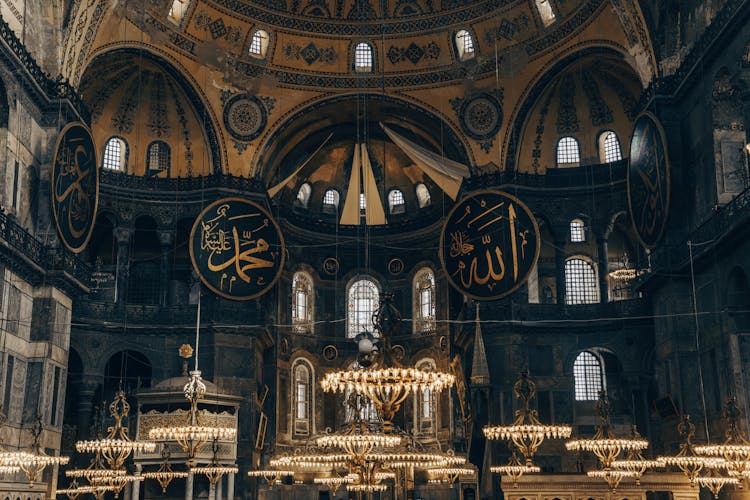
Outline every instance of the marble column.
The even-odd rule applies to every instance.
[[[228,474],[227,481],[227,500],[234,500],[235,478],[235,474],[231,473],[232,474]]]
[[[608,270],[608,239],[601,237],[597,238],[598,268],[598,274],[600,298],[600,303],[607,303],[609,299]]]
[[[161,253],[160,278],[160,294],[159,303],[163,306],[168,305],[169,295],[170,271],[172,266],[170,264],[170,257],[172,254],[174,238],[174,233],[170,231],[162,231],[158,233],[160,243]]]
[[[85,440],[91,438],[90,429],[92,422],[92,418],[94,403],[94,395],[99,384],[96,376],[85,373],[78,389],[78,406],[77,410],[78,418],[76,436],[77,440]]]
[[[132,483],[131,496],[131,500],[139,500],[140,494],[140,487],[141,481],[133,481]],[[142,464],[135,464],[135,475],[140,477],[142,469]]]
[[[557,304],[565,304],[565,266],[566,258],[565,249],[566,241],[555,240],[555,264],[556,284]]]
[[[114,229],[114,234],[117,244],[117,257],[116,280],[116,293],[115,302],[122,304],[126,304],[129,269],[129,250],[131,233],[130,229],[120,227]]]

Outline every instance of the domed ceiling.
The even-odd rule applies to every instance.
[[[549,168],[556,168],[556,146],[561,137],[572,137],[578,141],[580,149],[580,165],[586,165],[602,163],[599,155],[598,138],[603,131],[612,131],[617,134],[623,158],[627,157],[641,87],[638,77],[630,67],[619,57],[600,53],[584,57],[568,65],[545,83],[541,83],[537,92],[533,92],[530,98],[534,103],[525,119],[522,138],[518,150],[517,171],[543,175]]]
[[[178,74],[148,57],[140,54],[121,52],[100,59],[89,67],[81,89],[82,96],[92,111],[92,131],[95,143],[101,148],[99,154],[103,153],[105,144],[110,137],[118,137],[126,143],[126,164],[123,171],[129,174],[177,177],[204,175],[213,171],[212,153],[207,135],[211,131],[193,105],[195,100],[188,95],[182,82],[178,80]],[[159,141],[169,146],[170,158],[168,171],[155,172],[146,169],[148,144]]]

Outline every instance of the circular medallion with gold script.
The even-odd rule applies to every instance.
[[[536,263],[540,252],[540,237],[536,219],[526,205],[517,198],[503,191],[484,190],[471,193],[456,204],[448,216],[442,231],[440,245],[440,258],[451,285],[463,294],[478,300],[495,300],[511,294],[523,284]]]
[[[79,253],[85,249],[93,231],[98,203],[99,185],[99,174],[96,151],[90,131],[83,123],[74,122],[67,125],[61,132],[56,145],[55,154],[51,172],[51,203],[53,215],[59,236],[65,246],[74,253]]]
[[[216,201],[204,209],[196,219],[191,232],[189,249],[194,269],[206,286],[220,296],[234,300],[247,300],[260,296],[272,287],[280,275],[284,264],[285,256],[283,235],[271,215],[259,204],[243,198],[225,198]]]
[[[643,113],[636,120],[630,147],[630,155],[627,172],[627,184],[628,204],[633,226],[642,244],[647,248],[653,248],[661,237],[666,227],[670,198],[670,169],[664,133],[656,117],[649,113]]]

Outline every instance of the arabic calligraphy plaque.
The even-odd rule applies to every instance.
[[[535,218],[528,208],[517,198],[505,192],[493,190],[476,191],[461,200],[450,212],[443,228],[440,245],[440,258],[451,285],[465,295],[478,300],[495,300],[509,295],[523,284],[537,261],[540,249],[539,229]]]
[[[61,132],[56,145],[55,154],[51,172],[51,206],[58,234],[64,245],[72,252],[79,253],[85,249],[91,236],[95,221],[98,202],[99,182],[99,175],[96,151],[91,133],[85,125],[77,121],[67,125]]]
[[[262,295],[272,287],[280,275],[285,261],[284,241],[280,230],[273,218],[262,206],[243,198],[224,198],[213,203],[203,210],[194,223],[190,239],[190,254],[194,269],[205,285],[218,295],[233,300],[248,300]]]
[[[628,204],[634,228],[642,244],[647,248],[653,248],[659,240],[666,227],[670,197],[670,169],[664,133],[657,119],[649,113],[642,113],[636,121],[630,147],[630,155],[627,173],[627,184]]]

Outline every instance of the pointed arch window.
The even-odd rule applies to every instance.
[[[147,174],[151,176],[158,175],[162,173],[166,173],[166,176],[169,176],[170,162],[170,148],[168,144],[162,141],[154,141],[148,146],[147,163]]]
[[[462,29],[455,33],[455,44],[459,61],[465,61],[474,58],[475,54],[475,43],[472,35],[467,29]]]
[[[298,437],[309,436],[313,430],[313,417],[312,413],[313,403],[313,368],[306,360],[298,359],[292,364],[292,382],[293,386],[291,392],[292,397],[293,425],[293,436]]]
[[[598,354],[588,351],[582,351],[576,358],[574,362],[573,370],[575,390],[575,399],[578,401],[594,401],[598,399],[600,390],[606,390],[605,383],[603,362],[601,358]]]
[[[563,137],[558,141],[557,148],[557,164],[560,165],[575,166],[580,163],[580,150],[578,141],[572,137]]]
[[[608,163],[621,160],[622,158],[622,154],[619,140],[616,133],[612,131],[606,131],[599,136],[599,154],[601,163]]]
[[[389,192],[388,196],[389,210],[391,214],[401,214],[405,213],[405,201],[404,196],[402,191],[398,189],[394,189]]]
[[[297,199],[302,206],[307,209],[311,195],[311,187],[309,183],[304,183],[298,191],[297,195]]]
[[[567,260],[565,264],[565,279],[566,291],[565,300],[567,305],[588,304],[599,302],[599,297],[596,274],[593,266],[586,260],[580,257],[574,257]]]
[[[116,137],[111,137],[106,143],[103,157],[102,166],[103,168],[115,171],[124,171],[126,167],[125,161],[127,154],[127,144],[123,139]]]
[[[432,270],[428,268],[424,268],[417,272],[414,278],[413,285],[413,317],[414,333],[431,333],[435,331],[436,290],[435,281],[435,276]]]
[[[298,333],[312,333],[312,327],[314,320],[313,293],[313,283],[311,278],[306,272],[298,272],[294,274],[292,282],[292,320],[293,330]]]
[[[368,278],[364,278],[356,281],[351,284],[347,293],[348,299],[347,324],[347,338],[353,338],[363,331],[373,332],[373,326],[372,317],[378,306],[379,300],[379,288],[375,281]]]
[[[433,432],[437,428],[436,421],[436,413],[438,394],[427,388],[415,393],[414,404],[415,402],[414,415],[414,420],[415,433],[422,434]],[[425,359],[420,361],[416,364],[416,368],[427,371],[433,371],[437,368],[433,359]]]
[[[423,208],[429,206],[431,202],[430,192],[424,183],[419,183],[416,187],[416,194],[418,202],[419,208]]]
[[[356,72],[373,72],[373,50],[371,45],[365,42],[360,42],[355,46],[354,57],[354,67]]]
[[[535,4],[538,12],[545,27],[547,27],[554,23],[556,19],[556,15],[552,6],[549,0],[535,0]]]
[[[266,57],[270,40],[270,36],[268,32],[262,29],[257,29],[252,35],[248,51],[250,56],[259,59],[263,59]]]

